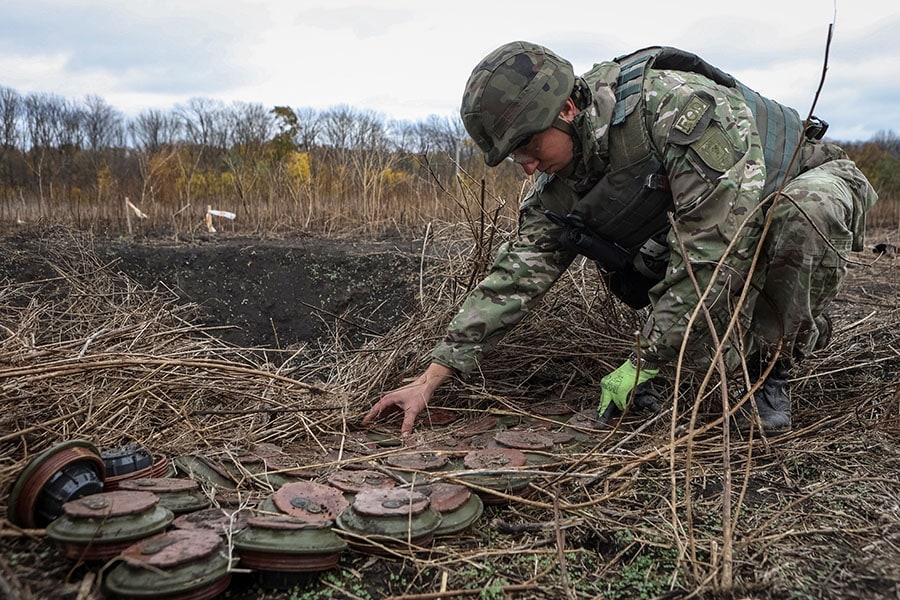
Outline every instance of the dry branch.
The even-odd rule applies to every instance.
[[[859,573],[876,575],[887,585],[900,579],[900,361],[900,309],[895,308],[896,278],[882,275],[894,265],[882,260],[877,268],[855,265],[832,314],[837,326],[833,344],[804,363],[793,382],[796,430],[768,446],[732,437],[728,464],[722,465],[722,407],[711,398],[693,395],[698,378],[686,368],[678,395],[670,388],[667,409],[649,421],[630,415],[612,431],[577,430],[585,444],[546,451],[547,464],[527,469],[533,496],[504,495],[509,502],[503,521],[530,538],[512,545],[504,532],[489,547],[473,548],[469,537],[445,541],[429,559],[419,554],[409,562],[422,571],[501,563],[511,584],[503,588],[540,598],[581,597],[600,580],[615,585],[629,565],[648,555],[658,558],[653,576],[667,580],[669,588],[710,594],[722,577],[724,540],[721,525],[727,470],[735,474],[733,534],[733,587],[755,596],[762,571],[787,563],[768,584],[775,595],[827,574],[829,585],[843,597],[866,597]],[[422,275],[421,313],[362,347],[344,347],[339,336],[273,364],[247,349],[229,347],[192,323],[196,307],[180,304],[169,293],[144,290],[92,255],[90,240],[65,232],[49,232],[32,260],[49,264],[51,276],[25,284],[0,284],[0,498],[5,502],[12,480],[31,456],[61,441],[81,436],[104,448],[136,440],[155,453],[173,456],[195,452],[228,465],[259,442],[275,444],[323,475],[350,465],[374,466],[401,448],[371,446],[355,425],[381,393],[416,375],[459,304],[483,249],[461,242],[458,230],[434,226],[430,232],[431,250],[447,253]],[[576,264],[544,301],[482,365],[482,374],[440,389],[432,405],[457,411],[464,423],[489,413],[506,422],[553,423],[549,419],[531,421],[533,404],[562,401],[578,411],[596,407],[599,378],[625,357],[644,316],[612,300],[590,264]],[[466,582],[452,579],[442,593],[427,587],[399,598],[427,598],[470,594]],[[453,436],[421,426],[411,442],[427,446]],[[660,562],[681,540],[689,540],[693,552]],[[540,572],[522,566],[530,555],[552,563]],[[266,492],[258,477],[247,473],[252,495]],[[441,478],[461,481],[466,473],[448,471]],[[551,524],[540,532],[526,529],[532,523]],[[662,370],[660,381],[671,380],[672,370]],[[578,341],[561,347],[559,339]]]

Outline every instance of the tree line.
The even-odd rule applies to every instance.
[[[521,174],[512,164],[488,170],[458,118],[432,116],[417,122],[387,120],[377,112],[340,105],[323,110],[240,102],[229,103],[197,97],[166,111],[151,108],[130,118],[95,95],[77,102],[48,92],[23,95],[8,87],[0,87],[0,223],[56,221],[110,233],[128,231],[188,233],[209,225],[208,209],[235,214],[235,220],[217,225],[252,234],[302,229],[323,232],[353,231],[374,233],[390,229],[418,228],[434,220],[456,221],[486,212],[506,211],[511,217],[523,186]],[[897,198],[900,141],[892,132],[878,134],[872,141],[844,143],[884,198]]]

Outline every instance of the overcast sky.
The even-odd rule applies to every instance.
[[[828,137],[841,140],[867,140],[880,131],[900,131],[900,4],[893,0],[755,0],[751,2],[696,0],[633,2],[579,1],[407,0],[5,0],[0,19],[0,84],[22,94],[47,91],[76,101],[93,94],[130,116],[149,108],[168,110],[195,97],[323,110],[340,104],[377,112],[386,118],[416,121],[431,115],[456,115],[465,81],[474,66],[484,55],[505,42],[520,39],[541,43],[573,62],[577,73],[587,71],[592,64],[649,45],[671,45],[695,52],[752,87],[807,114],[822,75],[829,24],[835,24],[825,84],[814,112],[832,124]]]

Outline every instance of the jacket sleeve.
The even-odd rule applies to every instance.
[[[559,186],[549,183],[545,189],[546,178],[542,176],[520,206],[518,231],[515,238],[499,247],[491,270],[466,299],[450,324],[445,337],[432,351],[433,361],[454,369],[463,375],[471,373],[477,366],[483,354],[489,352],[540,300],[572,262],[575,253],[559,248],[559,228],[546,217],[541,209],[540,196]]]
[[[671,254],[665,278],[651,290],[652,311],[643,331],[642,350],[648,359],[667,362],[677,358],[686,335],[691,357],[705,358],[704,350],[716,345],[703,312],[698,313],[693,325],[689,327],[689,321],[703,291],[711,284],[705,303],[719,337],[723,334],[745,282],[765,219],[764,211],[758,209],[766,176],[765,162],[759,136],[750,111],[739,91],[719,86],[698,75],[649,70],[645,87],[648,125],[653,143],[662,155],[674,200],[673,227],[667,239]],[[742,307],[741,326],[746,330],[756,297],[751,295]],[[715,271],[721,258],[722,267]]]

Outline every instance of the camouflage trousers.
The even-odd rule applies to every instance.
[[[774,351],[780,343],[782,355],[798,361],[821,345],[825,321],[822,314],[841,289],[851,252],[862,248],[866,212],[877,200],[876,194],[864,176],[850,160],[834,160],[802,173],[785,186],[781,195],[770,210],[771,225],[762,242],[760,293],[753,305],[750,342],[763,356]]]

